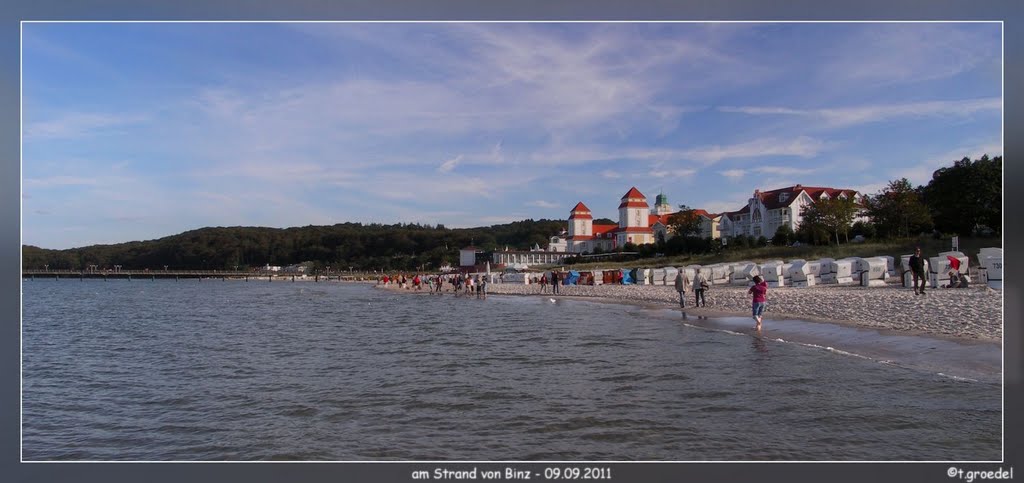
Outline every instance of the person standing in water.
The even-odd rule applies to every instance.
[[[754,285],[748,291],[752,296],[752,313],[753,317],[756,322],[755,330],[760,332],[762,328],[762,315],[766,305],[766,294],[768,285],[759,274],[753,278]]]
[[[678,293],[681,308],[685,308],[685,298],[688,286],[691,284],[688,278],[685,273],[685,270],[679,270],[676,278],[675,279],[675,288]]]

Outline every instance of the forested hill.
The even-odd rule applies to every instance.
[[[23,246],[23,267],[27,269],[81,269],[94,265],[103,268],[119,265],[124,269],[209,269],[244,270],[269,264],[282,266],[310,262],[317,268],[328,267],[345,270],[414,269],[436,270],[444,264],[459,265],[459,249],[471,244],[486,251],[502,248],[525,250],[536,244],[545,247],[550,237],[567,228],[564,220],[530,220],[486,227],[459,229],[413,224],[390,225],[347,223],[330,226],[310,226],[281,229],[257,227],[216,227],[199,229],[155,240],[57,250]]]

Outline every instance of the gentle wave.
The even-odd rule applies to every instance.
[[[86,282],[25,285],[23,333],[23,455],[26,460],[572,460],[988,460],[1000,455],[1001,394],[998,386],[972,383],[970,378],[908,370],[887,359],[873,359],[847,350],[672,321],[629,307],[563,299],[490,296],[486,299],[408,296],[363,286],[333,283],[275,284],[140,281],[97,284]]]

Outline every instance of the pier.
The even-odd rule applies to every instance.
[[[166,279],[179,280],[183,279],[220,280],[267,281],[271,282],[278,281],[359,281],[372,280],[372,277],[356,274],[321,273],[307,274],[268,272],[261,271],[255,272],[215,270],[45,270],[22,270],[22,279],[27,280],[50,279],[58,280],[65,279],[96,279],[149,280]]]

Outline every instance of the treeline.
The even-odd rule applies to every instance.
[[[537,244],[545,248],[550,237],[565,230],[566,220],[532,220],[469,229],[448,229],[442,225],[398,224],[392,225],[347,223],[330,226],[310,226],[281,229],[257,227],[216,227],[199,229],[155,240],[57,250],[23,246],[23,266],[27,269],[86,269],[93,265],[106,269],[118,265],[125,269],[212,270],[247,270],[268,265],[285,266],[309,262],[316,269],[367,271],[380,270],[435,270],[446,264],[459,265],[459,249],[472,244],[486,251],[499,249],[526,250]]]

